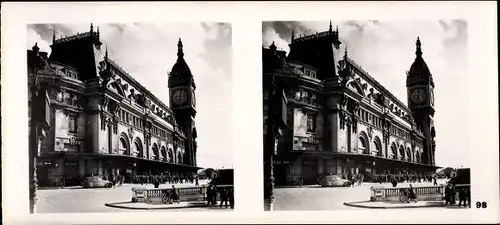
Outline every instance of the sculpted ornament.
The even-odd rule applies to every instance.
[[[106,128],[107,121],[107,117],[105,113],[102,111],[100,111],[101,128],[101,130],[105,130]]]
[[[131,127],[129,127],[128,130],[128,135],[130,139],[131,143],[133,141],[134,131],[135,130]]]
[[[371,141],[373,134],[373,129],[371,126],[367,128],[369,129],[367,130],[368,132],[368,136]]]
[[[352,131],[353,133],[357,133],[357,116],[353,116],[352,119]]]

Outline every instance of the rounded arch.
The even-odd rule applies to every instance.
[[[369,143],[366,133],[362,132],[360,132],[358,139],[358,149],[362,150],[363,155],[364,154],[368,154],[369,156],[370,152]]]
[[[377,157],[378,156],[382,157],[383,156],[382,151],[382,144],[379,137],[375,135],[373,143],[374,142],[375,151],[376,149],[377,153]]]
[[[155,143],[154,143],[152,147],[154,158],[156,160],[160,160],[160,157],[158,145]]]
[[[168,151],[168,162],[170,163],[174,163],[174,158],[173,149],[169,148]]]
[[[161,149],[161,157],[162,161],[167,161],[168,158],[167,153],[165,146],[162,146]]]
[[[396,147],[395,143],[392,143],[390,147],[390,152],[388,158],[393,159],[397,158],[396,157]]]
[[[144,158],[144,154],[142,144],[142,140],[141,142],[140,138],[136,138],[134,142],[134,149],[136,153],[137,151],[137,157],[140,158]]]
[[[128,137],[125,133],[121,133],[120,135],[119,142],[119,152],[117,152],[121,155],[130,155],[130,146]]]
[[[398,159],[400,160],[404,160],[405,158],[404,150],[404,146],[402,144],[399,148],[398,153]]]

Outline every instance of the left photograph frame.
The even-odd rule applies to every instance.
[[[131,212],[139,210],[170,211],[224,210],[234,211],[234,183],[231,147],[231,89],[228,84],[231,80],[231,23],[173,23],[28,24],[27,53],[29,148],[30,213],[70,213]],[[214,109],[209,101],[216,99],[221,107]],[[215,125],[220,132],[212,132]],[[215,116],[225,121],[213,120]]]

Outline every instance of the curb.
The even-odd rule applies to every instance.
[[[118,204],[122,204],[133,203],[131,202],[119,202],[115,203],[105,203],[104,205],[108,207],[125,209],[140,210],[159,210],[172,209],[191,208],[202,208],[207,206],[202,204],[198,205],[194,204],[195,205],[180,206],[164,207],[152,208],[150,207],[146,208],[142,208],[125,206],[121,206]]]
[[[363,208],[372,209],[398,209],[417,208],[431,208],[444,207],[444,205],[432,205],[414,206],[408,206],[396,207],[378,206],[369,206],[361,205],[358,203],[363,203],[372,202],[370,201],[359,201],[355,202],[344,202],[343,205],[353,207]]]

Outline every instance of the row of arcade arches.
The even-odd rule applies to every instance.
[[[406,150],[402,144],[398,149],[393,141],[386,155],[387,158],[392,159],[402,160],[412,162],[421,162],[422,153],[418,151],[414,152],[407,146]],[[382,143],[379,137],[375,136],[373,139],[373,145],[372,145],[375,149],[371,150],[368,137],[365,132],[361,132],[358,139],[358,149],[362,150],[364,154],[371,155],[371,152],[376,152],[376,156],[383,157],[382,150]]]
[[[133,152],[137,152],[136,158],[144,158],[145,154],[145,149],[144,151],[142,142],[140,138],[136,137],[131,145],[128,137],[125,133],[121,133],[119,141],[119,154],[124,155],[131,156]],[[183,153],[179,151],[175,152],[172,148],[167,149],[165,146],[158,147],[160,146],[156,143],[152,144],[152,149],[154,160],[162,161],[172,163],[179,163],[177,164],[183,163]]]

